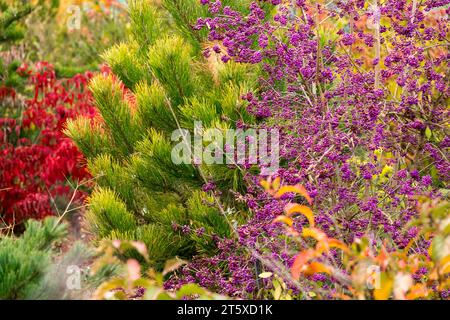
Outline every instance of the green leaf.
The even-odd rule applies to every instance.
[[[194,295],[204,295],[207,293],[206,290],[205,290],[199,286],[193,283],[189,283],[189,284],[184,285],[179,289],[177,293],[177,297],[178,299],[182,299],[184,297]]]
[[[428,127],[427,127],[425,131],[425,136],[426,136],[428,140],[430,140],[432,133],[431,129]]]
[[[275,300],[279,300],[281,298],[282,290],[281,284],[280,284],[278,280],[274,281],[273,282],[274,290],[272,290],[273,295],[274,299]]]

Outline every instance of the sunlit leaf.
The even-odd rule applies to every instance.
[[[432,133],[431,129],[428,127],[427,127],[425,131],[425,135],[428,140],[430,140]]]
[[[443,254],[444,254],[446,250],[445,245],[446,247],[446,238],[441,235],[436,235],[433,240],[432,242],[431,249],[431,256],[434,261],[439,261],[443,258]]]
[[[409,293],[406,295],[406,299],[409,300],[413,300],[426,297],[428,296],[428,290],[425,284],[416,284],[411,288]]]
[[[119,288],[125,287],[125,284],[124,279],[120,278],[116,278],[109,281],[105,282],[99,286],[93,296],[94,299],[99,300],[107,299],[107,293],[113,290],[115,290]]]
[[[177,257],[173,258],[175,259],[171,259],[166,262],[163,272],[163,275],[165,275],[172,272],[176,270],[183,265],[187,263],[187,262]]]
[[[317,273],[326,273],[331,275],[331,269],[323,264],[318,262],[311,262],[308,266],[306,270],[304,272],[305,275],[313,275]]]
[[[177,294],[177,298],[180,299],[194,295],[203,295],[207,293],[205,289],[202,288],[196,284],[192,283],[188,283],[190,284],[183,285],[178,291]]]
[[[411,275],[400,272],[395,275],[394,282],[394,288],[393,290],[395,299],[406,299],[405,293],[406,294],[413,284],[413,280]]]
[[[144,299],[147,300],[157,300],[159,295],[164,292],[164,289],[160,287],[152,286],[151,287],[147,287],[144,295]]]
[[[273,220],[273,223],[281,222],[284,223],[289,226],[292,227],[293,223],[293,220],[290,218],[286,216],[282,215],[278,216]]]
[[[162,291],[156,296],[156,300],[174,300],[174,298],[165,291]]]
[[[272,292],[274,299],[275,300],[279,300],[281,296],[282,292],[282,288],[280,283],[278,281],[274,281],[273,283],[274,289]]]
[[[312,200],[309,194],[305,188],[304,187],[304,186],[297,184],[299,185],[291,186],[283,186],[275,193],[274,198],[279,198],[283,196],[284,194],[289,193],[296,193],[301,195],[307,200],[310,205],[312,204]]]
[[[277,177],[277,179],[276,177],[272,183],[272,186],[273,190],[278,190],[280,187],[281,181],[280,177]]]
[[[263,279],[271,277],[273,274],[272,272],[264,272],[260,274],[259,273],[258,277]]]
[[[302,236],[306,238],[310,237],[320,242],[323,241],[325,241],[327,238],[326,234],[322,231],[318,229],[314,228],[303,228],[302,232]]]
[[[315,252],[313,249],[309,249],[299,253],[296,257],[291,268],[291,273],[294,279],[297,280],[299,279],[301,274],[306,270],[308,266],[307,263],[315,256]]]
[[[128,297],[124,291],[120,290],[116,291],[115,291],[113,295],[115,300],[126,300]]]
[[[308,220],[311,227],[315,227],[314,215],[312,211],[309,207],[303,205],[297,204],[289,204],[285,206],[285,212],[288,217],[289,217],[295,214],[301,214],[305,216]]]
[[[350,251],[349,250],[347,246],[342,242],[336,239],[330,239],[326,242],[328,242],[328,246],[331,248],[337,248],[342,250],[346,252]]]
[[[127,268],[129,279],[132,281],[138,280],[141,276],[141,267],[138,261],[134,259],[131,259],[127,260]]]
[[[442,259],[440,263],[440,265],[441,273],[444,274],[450,273],[450,255],[448,255]]]
[[[374,290],[374,298],[377,300],[387,300],[390,296],[392,292],[393,288],[394,280],[386,273],[384,272],[380,274],[380,282],[378,286]]]

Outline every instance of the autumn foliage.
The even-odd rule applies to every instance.
[[[314,279],[314,276],[324,277],[336,287],[328,298],[347,299],[370,299],[385,300],[391,298],[404,300],[445,298],[450,286],[450,253],[448,243],[450,236],[449,210],[450,206],[448,202],[420,197],[418,201],[417,210],[420,214],[418,218],[410,223],[408,228],[416,227],[420,229],[417,235],[404,249],[396,250],[388,249],[386,243],[377,244],[368,237],[356,239],[352,244],[347,245],[336,239],[328,237],[325,232],[315,227],[314,216],[309,207],[294,203],[290,203],[285,206],[285,214],[275,218],[273,223],[281,222],[285,224],[287,233],[302,243],[303,249],[296,255],[290,268],[292,279],[296,281]],[[301,185],[280,187],[280,179],[261,181],[267,192],[280,196],[290,192],[297,193],[308,199],[309,195]],[[294,222],[292,216],[295,213],[303,214],[309,222],[309,226],[304,226],[300,232],[293,228]],[[423,253],[415,249],[421,236],[432,240],[427,251]],[[319,285],[313,293],[320,298],[326,298],[331,292],[323,292]]]
[[[0,120],[0,216],[5,224],[19,224],[29,218],[41,218],[54,214],[59,201],[63,203],[72,197],[73,185],[89,176],[82,163],[83,157],[73,143],[62,133],[66,120],[81,114],[90,117],[94,117],[96,112],[91,102],[91,97],[85,86],[91,77],[91,73],[81,74],[69,79],[57,80],[52,64],[41,62],[32,67],[25,65],[21,66],[18,71],[22,76],[27,78],[32,91],[32,98],[25,100],[25,106],[15,117],[6,115]],[[75,197],[79,199],[83,197],[83,192],[78,192]],[[10,113],[17,112],[17,106],[10,109]]]

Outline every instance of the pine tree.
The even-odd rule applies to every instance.
[[[66,133],[72,138],[88,159],[88,168],[95,178],[96,186],[88,201],[89,208],[86,217],[88,228],[99,238],[138,240],[146,243],[153,263],[157,266],[170,257],[177,256],[188,258],[196,254],[214,254],[214,237],[232,237],[232,225],[245,219],[245,212],[239,212],[239,206],[233,199],[230,190],[243,191],[243,170],[237,166],[221,165],[175,165],[171,159],[171,152],[175,142],[170,141],[172,132],[179,128],[187,128],[193,134],[195,121],[202,121],[203,128],[216,128],[222,130],[235,127],[237,119],[249,124],[255,120],[246,113],[246,105],[240,96],[250,90],[256,81],[257,71],[246,65],[220,61],[221,55],[213,52],[207,59],[202,53],[205,47],[212,47],[214,43],[209,43],[205,31],[198,31],[193,28],[198,18],[208,16],[206,8],[197,0],[163,0],[160,5],[153,1],[135,0],[129,2],[129,12],[131,23],[131,33],[128,40],[113,47],[103,55],[115,76],[100,75],[92,80],[90,87],[101,118],[93,122],[88,119],[80,118],[67,124]],[[219,192],[204,192],[201,187],[208,182],[214,182]],[[235,6],[248,7],[249,1],[236,0],[222,2]]]
[[[0,233],[0,300],[26,299],[39,300],[74,299],[89,298],[91,293],[99,284],[117,274],[120,267],[117,263],[109,263],[96,268],[95,274],[87,274],[82,272],[83,266],[96,257],[96,252],[80,241],[74,242],[67,250],[61,250],[61,244],[67,236],[67,223],[62,223],[58,217],[49,217],[42,221],[28,220],[25,225],[25,232],[18,237],[11,234]]]
[[[9,42],[17,40],[22,39],[24,35],[24,31],[22,26],[18,22],[33,11],[33,6],[27,1],[15,1],[12,5],[3,0],[0,3],[1,12],[0,15],[0,42]]]
[[[55,244],[63,239],[67,232],[67,225],[59,223],[58,219],[53,216],[42,221],[29,220],[26,224],[26,231],[19,237],[0,235],[0,299],[56,299],[65,298],[68,293],[64,290],[67,272],[63,269],[71,264],[75,265],[85,261],[92,256],[81,243],[75,243],[71,250],[64,255],[60,254],[56,248]],[[53,263],[56,255],[60,256],[57,264]]]

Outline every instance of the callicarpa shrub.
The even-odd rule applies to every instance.
[[[247,111],[256,118],[261,126],[280,129],[281,168],[274,176],[282,186],[302,184],[310,196],[317,226],[328,236],[348,244],[365,237],[374,251],[380,250],[381,246],[389,252],[407,249],[406,254],[416,253],[427,256],[431,238],[422,234],[420,226],[408,224],[418,215],[417,196],[422,195],[435,199],[448,197],[450,139],[448,135],[449,104],[449,56],[448,1],[316,1],[253,1],[246,12],[213,0],[200,2],[207,7],[211,16],[198,19],[195,29],[208,30],[208,39],[221,45],[221,61],[257,65],[263,70],[257,91],[249,91],[242,97],[248,101]],[[303,277],[294,281],[288,271],[300,246],[298,242],[287,239],[285,230],[272,221],[282,213],[286,205],[297,199],[302,206],[307,203],[289,192],[278,198],[272,198],[258,186],[261,176],[246,174],[247,193],[240,196],[254,213],[249,222],[237,228],[238,238],[218,241],[219,254],[212,257],[199,257],[179,270],[165,285],[169,288],[188,282],[196,282],[214,291],[240,297],[270,297],[269,290],[276,290],[281,282],[291,290],[287,297],[309,299],[316,295],[308,295],[305,288],[319,287],[326,292],[322,297],[334,297],[335,279],[325,274],[313,274],[305,285]],[[293,218],[293,229],[299,233],[308,222],[304,216]],[[276,273],[283,280],[271,281],[257,277],[264,270]],[[267,9],[262,11],[261,6],[271,4],[273,17],[267,20]],[[215,49],[208,47],[203,52],[206,57]],[[343,263],[335,251],[336,266]],[[426,276],[429,270],[425,268],[417,277]]]

